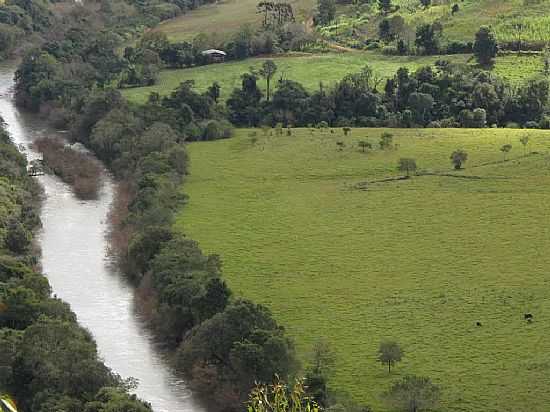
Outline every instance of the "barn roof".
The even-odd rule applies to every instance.
[[[226,52],[220,50],[214,49],[210,49],[202,52],[202,55],[221,55],[225,56],[227,55]]]

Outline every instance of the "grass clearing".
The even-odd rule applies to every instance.
[[[466,62],[469,56],[464,55],[446,56],[386,56],[371,52],[359,52],[357,53],[331,53],[319,55],[292,55],[272,58],[278,66],[278,72],[274,77],[278,78],[282,75],[287,79],[296,80],[312,91],[318,89],[320,80],[326,86],[330,86],[350,73],[359,72],[366,64],[371,65],[378,74],[383,77],[390,77],[394,75],[398,68],[405,66],[413,70],[421,66],[434,64],[439,58],[445,58],[457,62]],[[178,87],[180,83],[186,80],[194,80],[198,91],[204,91],[216,80],[222,87],[222,99],[227,98],[235,87],[240,87],[241,75],[249,71],[251,67],[258,69],[266,58],[252,58],[241,61],[223,63],[178,70],[166,70],[161,72],[158,84],[148,87],[128,89],[123,90],[123,94],[130,100],[136,102],[144,102],[151,92],[157,92],[165,96]],[[265,83],[260,80],[259,85],[265,90]]]
[[[333,385],[349,389],[355,398],[369,403],[378,411],[386,411],[379,395],[404,374],[415,373],[429,376],[443,388],[443,411],[547,411],[550,399],[547,386],[550,376],[550,231],[547,226],[550,216],[550,132],[525,130],[409,129],[391,130],[399,149],[362,154],[356,143],[362,139],[377,144],[382,129],[355,129],[346,138],[339,128],[334,133],[294,129],[291,136],[250,136],[248,130],[239,130],[234,139],[190,144],[191,173],[184,187],[191,200],[178,216],[177,227],[199,242],[206,252],[222,254],[225,276],[234,292],[269,306],[296,341],[299,353],[303,358],[316,338],[326,336],[338,354],[338,371]],[[371,184],[366,191],[354,189],[355,184],[397,175],[396,166],[399,157],[414,157],[420,169],[476,177],[471,179],[443,176],[424,176],[396,182]],[[402,344],[406,356],[391,375],[375,361],[377,345],[383,338],[394,338]],[[453,172],[449,160],[450,153],[460,147],[470,153],[465,171]],[[518,138],[530,134],[528,150],[540,152],[526,157]],[[499,148],[508,142],[514,146],[506,163]],[[522,314],[532,313],[536,321],[527,325]],[[338,151],[336,141],[344,141],[345,149]]]
[[[171,41],[181,41],[185,40],[189,41],[199,33],[216,34],[224,36],[230,35],[238,30],[242,25],[249,24],[256,25],[261,22],[261,15],[257,13],[257,8],[258,0],[222,0],[214,4],[202,6],[179,17],[162,23],[154,29],[165,33]],[[313,0],[290,0],[294,10],[297,21],[303,21],[306,17],[310,15],[315,3]]]

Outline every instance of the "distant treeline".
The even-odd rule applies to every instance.
[[[21,52],[31,47],[60,38],[57,35],[78,21],[88,24],[97,29],[107,26],[114,35],[125,37],[142,31],[148,27],[152,27],[164,20],[174,17],[211,1],[207,0],[112,0],[76,2],[66,2],[54,0],[6,0],[0,2],[0,60],[10,57],[15,52]]]
[[[310,93],[300,83],[290,80],[280,80],[271,100],[264,99],[263,94],[257,84],[259,77],[256,73],[243,73],[241,88],[235,89],[227,101],[228,118],[237,126],[276,125],[310,127],[321,126],[403,127],[518,127],[550,129],[550,117],[548,113],[549,81],[545,76],[530,80],[521,85],[515,86],[487,71],[462,65],[454,65],[446,61],[438,61],[434,67],[423,67],[411,73],[407,68],[400,68],[392,78],[384,80],[368,66],[358,73],[347,75],[333,87],[325,88],[321,83],[318,91]]]
[[[128,385],[105,366],[99,358],[95,342],[89,332],[77,324],[75,315],[67,304],[51,294],[51,289],[47,279],[35,270],[37,263],[36,252],[33,248],[33,232],[40,224],[38,211],[41,193],[38,184],[28,176],[25,157],[19,153],[0,123],[0,387],[0,393],[9,392],[17,402],[20,411],[46,412],[57,411],[73,411],[98,412],[110,410],[131,410],[137,412],[151,412],[150,407],[127,393]]]

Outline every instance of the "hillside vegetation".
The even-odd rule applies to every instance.
[[[348,74],[359,72],[365,65],[369,65],[383,78],[392,77],[399,67],[406,67],[413,70],[426,65],[431,65],[441,58],[456,63],[466,63],[470,61],[470,55],[429,56],[386,56],[373,52],[357,52],[353,53],[301,54],[269,57],[278,65],[278,77],[301,82],[310,92],[319,88],[319,82],[323,82],[324,86],[331,86]],[[253,68],[257,71],[266,58],[251,58],[246,60],[182,69],[161,71],[157,84],[151,86],[123,89],[122,94],[132,102],[144,103],[152,91],[167,96],[184,81],[193,80],[197,90],[203,92],[216,81],[221,85],[221,99],[226,98],[233,89],[240,86],[242,74]],[[543,58],[538,55],[510,55],[498,56],[493,71],[496,75],[515,83],[521,83],[540,74],[543,69]],[[265,83],[260,81],[261,90],[265,93]]]
[[[340,129],[326,130],[293,129],[291,136],[241,130],[231,140],[190,144],[191,172],[185,187],[190,203],[180,212],[176,227],[194,239],[207,251],[221,254],[226,279],[235,293],[267,305],[295,339],[300,356],[305,359],[315,340],[325,336],[339,356],[333,386],[350,390],[354,397],[382,411],[386,410],[379,395],[403,375],[413,373],[431,377],[443,389],[443,410],[461,411],[546,410],[550,400],[546,384],[549,372],[550,325],[545,318],[550,310],[550,294],[548,273],[550,240],[547,229],[550,174],[550,134],[540,131],[459,129],[385,130],[394,134],[393,148],[385,150],[377,148],[382,129],[353,129],[346,138]],[[376,360],[376,350],[381,339],[396,339],[405,350],[405,358],[390,375]],[[387,182],[380,181],[404,174],[395,170],[399,158],[414,158],[422,176]],[[448,156],[460,147],[469,154],[464,170],[454,171]],[[357,142],[369,141],[374,148],[364,153]],[[506,158],[500,148],[511,143],[512,149]],[[525,149],[518,139],[528,134],[530,140]],[[534,315],[534,323],[524,321],[526,312]]]
[[[457,63],[466,62],[469,57],[464,55],[450,56],[385,56],[371,52],[357,53],[330,53],[317,55],[301,54],[282,56],[273,56],[272,60],[278,65],[277,77],[300,82],[310,91],[318,90],[320,81],[326,87],[331,86],[348,74],[360,72],[365,65],[370,65],[381,78],[391,78],[400,67],[406,67],[413,70],[426,65],[432,65],[441,57]],[[251,58],[245,60],[197,67],[186,69],[161,71],[157,85],[121,90],[124,96],[134,102],[144,102],[152,91],[167,96],[183,82],[187,80],[193,80],[198,91],[204,91],[215,82],[220,83],[222,99],[226,97],[241,84],[241,75],[251,69],[258,70],[265,60],[264,58]],[[260,86],[265,94],[265,84],[261,81]]]
[[[261,19],[261,15],[257,13],[256,5],[258,4],[258,0],[223,0],[213,4],[207,5],[199,8],[177,18],[167,21],[159,25],[155,30],[163,32],[167,34],[170,40],[174,41],[189,40],[200,33],[215,34],[223,36],[236,32],[244,24],[259,25]],[[315,0],[290,0],[289,2],[293,7],[297,20],[302,21],[308,18],[311,14],[315,4]]]

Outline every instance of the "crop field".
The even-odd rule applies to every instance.
[[[450,0],[432,1],[432,5],[425,9],[416,0],[394,0],[394,4],[399,6],[398,14],[402,16],[409,25],[416,27],[421,24],[439,21],[443,26],[443,36],[450,40],[473,41],[476,32],[482,24],[494,27],[499,42],[511,42],[516,40],[518,35],[517,24],[520,23],[522,41],[529,41],[546,42],[550,40],[550,29],[548,11],[550,4],[550,0],[464,0],[460,2]],[[375,14],[367,13],[371,18],[367,26],[367,33],[376,32],[381,17],[375,8]],[[454,4],[459,4],[459,11],[454,14],[450,10]]]
[[[256,25],[260,23],[262,17],[257,12],[256,7],[259,1],[257,0],[221,0],[214,4],[202,6],[180,17],[162,23],[155,29],[166,33],[171,41],[175,41],[190,40],[199,33],[214,34],[225,36],[235,32],[243,25],[248,24]],[[314,4],[314,0],[290,0],[294,10],[297,21],[302,21],[310,15]]]
[[[337,371],[332,386],[349,389],[352,395],[381,411],[387,410],[379,395],[404,374],[427,375],[443,388],[442,411],[547,411],[550,404],[550,252],[550,132],[522,130],[411,129],[389,130],[394,136],[394,149],[380,150],[377,144],[383,129],[353,129],[347,137],[340,131],[297,129],[278,137],[274,132],[239,130],[233,139],[190,144],[191,172],[184,189],[191,199],[178,216],[177,226],[209,252],[222,254],[225,276],[235,294],[268,305],[296,342],[298,352],[304,360],[316,339],[326,337],[337,354]],[[404,360],[390,373],[376,361],[376,351],[381,339],[396,339],[405,350]],[[421,175],[403,180],[383,180],[403,175],[395,169],[400,157],[415,158]],[[448,156],[459,147],[469,154],[464,170],[454,172]],[[363,154],[357,142],[368,141],[375,147]],[[513,146],[505,161],[500,149],[505,143]],[[518,139],[529,134],[529,144],[524,148]],[[526,312],[534,315],[532,324],[523,320]]]
[[[399,68],[404,66],[413,70],[421,66],[434,64],[437,59],[444,58],[457,62],[466,62],[469,56],[464,55],[444,56],[385,56],[370,52],[359,52],[357,53],[331,53],[319,55],[290,55],[272,58],[278,66],[278,71],[275,76],[276,80],[282,76],[286,79],[295,80],[301,83],[308,89],[312,91],[318,89],[321,80],[326,88],[350,73],[358,72],[366,65],[370,65],[380,77],[392,77]],[[144,102],[152,91],[164,95],[168,94],[176,88],[185,80],[194,80],[198,91],[204,91],[216,80],[221,86],[222,99],[227,98],[235,87],[240,87],[241,75],[253,68],[259,68],[266,58],[252,58],[247,60],[176,70],[162,71],[157,85],[123,90],[123,94],[133,102]],[[265,83],[260,79],[259,86],[265,89]]]

